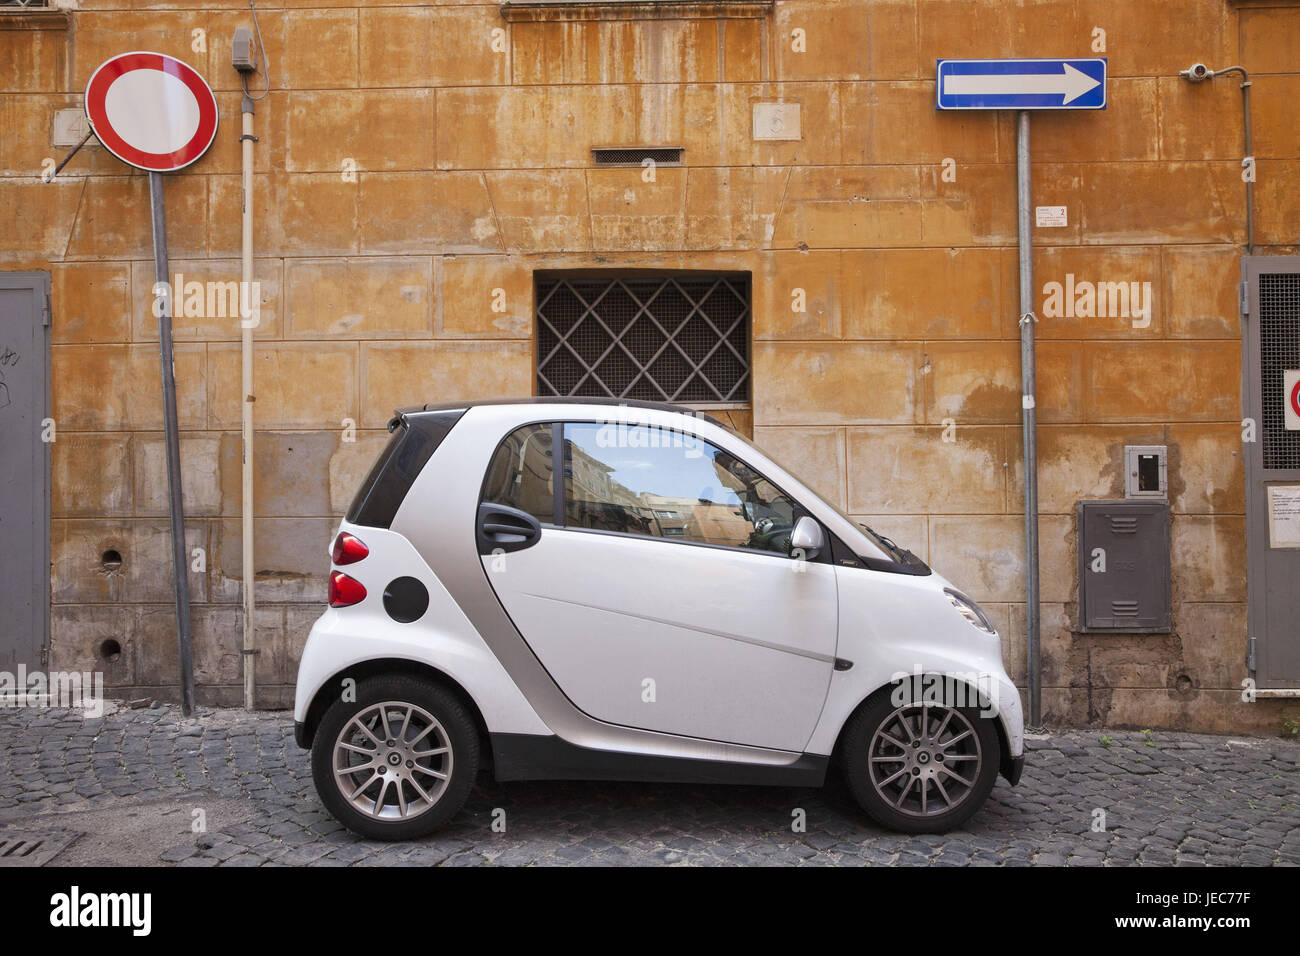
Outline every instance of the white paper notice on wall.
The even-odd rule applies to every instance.
[[[1271,485],[1267,487],[1270,549],[1300,549],[1300,485]]]
[[[1038,228],[1049,228],[1066,227],[1068,223],[1067,206],[1036,206],[1035,211],[1035,223]]]
[[[1285,429],[1291,431],[1300,431],[1300,370],[1283,370],[1283,396],[1285,404],[1284,417]]]

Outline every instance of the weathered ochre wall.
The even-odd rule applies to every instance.
[[[1036,279],[1151,282],[1152,321],[1043,318],[1038,328],[1045,708],[1049,721],[1274,730],[1280,707],[1240,703],[1246,633],[1237,271],[1244,234],[1240,93],[1233,78],[1192,86],[1175,74],[1195,60],[1253,72],[1258,252],[1291,252],[1300,218],[1300,9],[1294,4],[1188,0],[789,0],[762,18],[508,23],[495,3],[412,4],[269,0],[258,5],[274,86],[257,110],[256,276],[264,289],[256,377],[260,701],[288,701],[299,647],[323,600],[327,541],[396,404],[533,392],[532,270],[577,267],[741,269],[754,273],[753,407],[735,417],[757,440],[839,503],[918,552],[991,608],[1016,677],[1023,676],[1024,636],[1013,120],[1009,115],[936,113],[933,106],[936,57],[1090,56],[1100,27],[1111,72],[1107,111],[1034,117],[1034,203],[1068,207],[1068,227],[1037,230]],[[111,54],[141,48],[174,54],[196,66],[217,90],[223,123],[211,153],[166,183],[173,271],[198,280],[237,278],[239,249],[238,78],[229,65],[229,36],[251,17],[237,0],[81,0],[65,26],[0,30],[0,268],[49,268],[53,274],[53,666],[105,667],[112,685],[164,689],[176,677],[146,179],[99,149],[84,150],[52,185],[39,182],[55,109],[79,106],[89,73]],[[190,574],[200,699],[237,701],[240,677],[239,368],[236,321],[178,318],[176,359],[189,538],[207,553],[206,571]],[[1122,496],[1121,455],[1126,442],[1170,445],[1175,633],[1168,636],[1078,636],[1074,511],[1078,498]],[[686,163],[644,183],[640,170],[591,168],[591,146],[684,145]],[[769,144],[752,139],[753,102],[800,103],[803,139]],[[106,665],[96,656],[105,639],[121,641],[121,659]],[[102,568],[106,549],[122,553],[121,569]],[[507,311],[491,311],[494,289],[505,289]],[[806,292],[806,313],[791,311],[795,289]],[[943,420],[956,423],[956,442],[942,442]]]

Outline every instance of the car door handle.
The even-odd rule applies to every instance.
[[[489,535],[510,534],[519,534],[531,537],[537,534],[539,530],[527,526],[523,526],[498,522],[484,522],[482,526],[484,531]]]
[[[537,543],[541,536],[541,523],[532,515],[516,508],[494,503],[482,503],[479,508],[476,525],[476,540],[478,551],[481,555],[498,551],[511,552],[521,550]]]

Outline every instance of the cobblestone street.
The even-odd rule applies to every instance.
[[[1018,866],[1033,864],[1108,865],[1300,865],[1300,744],[1291,741],[1153,732],[1068,732],[1031,740],[1024,777],[1016,789],[999,780],[988,805],[964,830],[943,836],[906,837],[882,831],[863,817],[835,773],[824,790],[743,787],[585,783],[492,783],[484,776],[454,825],[416,844],[384,844],[356,838],[331,819],[314,794],[307,755],[294,745],[290,714],[201,709],[189,720],[175,706],[162,705],[84,718],[77,710],[0,709],[0,836],[35,833],[72,839],[47,865],[125,862],[200,866],[321,865],[496,865],[719,864]],[[496,808],[504,810],[505,833],[492,827]],[[798,809],[806,814],[805,832],[795,832]],[[207,832],[191,832],[196,818]]]

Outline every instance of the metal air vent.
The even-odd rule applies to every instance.
[[[592,149],[593,164],[602,167],[641,167],[647,159],[659,166],[678,166],[682,164],[684,147],[610,147]]]

